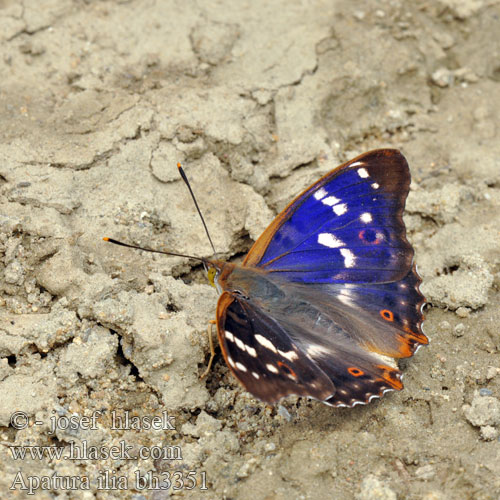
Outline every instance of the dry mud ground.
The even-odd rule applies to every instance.
[[[500,4],[496,0],[384,1],[166,1],[0,0],[0,246],[1,250],[0,405],[0,498],[157,500],[173,497],[220,499],[498,499],[500,495],[500,216]],[[124,249],[102,242],[103,235],[207,257],[211,251],[175,164],[183,160],[218,249],[225,258],[240,259],[277,212],[304,187],[341,162],[367,150],[384,146],[401,148],[410,163],[413,180],[405,217],[428,302],[425,329],[432,342],[405,364],[405,390],[355,409],[333,409],[316,402],[291,399],[274,408],[255,401],[230,375],[220,355],[207,380],[198,380],[208,358],[207,321],[214,317],[216,294],[194,262]],[[14,457],[10,445],[70,447],[71,443],[101,452],[124,443],[133,451],[165,448],[164,459],[88,456],[79,459]],[[163,430],[111,429],[112,410],[131,416],[169,415],[176,418]],[[184,489],[140,490],[135,474],[183,472]],[[63,428],[69,417],[94,416],[97,422]],[[51,418],[60,417],[60,428],[52,432]],[[104,482],[103,470],[109,470],[116,481]],[[191,491],[190,471],[199,484]],[[55,479],[72,476],[73,484]]]

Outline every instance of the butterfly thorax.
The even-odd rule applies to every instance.
[[[279,287],[272,283],[269,277],[269,273],[258,268],[250,267],[240,266],[222,261],[207,261],[208,273],[208,277],[210,284],[216,288],[219,293],[228,292],[237,296],[243,299],[251,297],[254,299],[272,299],[274,293],[276,299],[279,295]]]
[[[281,280],[271,273],[255,267],[247,266],[239,266],[222,262],[217,264],[222,266],[220,274],[214,278],[215,286],[222,292],[226,292],[232,295],[236,301],[249,303],[274,317],[296,324],[308,320],[315,330],[321,331],[322,334],[331,333],[341,334],[342,330],[332,317],[305,297],[303,293],[304,286]]]
[[[257,303],[264,302],[270,305],[280,301],[284,296],[279,283],[272,279],[270,273],[258,268],[241,266],[234,266],[229,272],[222,273],[219,282],[223,290],[233,294],[244,300],[251,300]]]

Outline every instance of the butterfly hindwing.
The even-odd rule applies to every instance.
[[[356,350],[349,352],[343,352],[337,356],[332,356],[332,353],[319,353],[313,357],[318,366],[328,375],[337,388],[337,392],[322,402],[330,405],[350,407],[368,403],[374,398],[382,397],[387,391],[400,390],[404,387],[401,381],[401,372],[395,367],[382,360],[378,359],[362,350]]]
[[[339,295],[335,289],[335,285],[327,285],[332,287],[337,301],[342,301],[342,313],[345,317],[349,311],[353,320],[350,327],[353,335],[365,349],[395,358],[404,358],[412,356],[420,345],[428,344],[428,340],[422,331],[423,317],[422,308],[426,300],[419,290],[420,278],[413,267],[406,277],[396,282],[370,285],[346,285]]]
[[[334,386],[330,379],[310,358],[300,351],[288,334],[271,318],[248,301],[237,297],[225,291],[219,299],[217,309],[217,325],[219,341],[225,359],[232,372],[248,391],[261,400],[270,403],[276,402],[283,397],[292,394],[311,397],[322,401],[332,396],[335,391]]]
[[[428,339],[422,332],[423,315],[422,308],[425,300],[418,287],[420,279],[413,269],[406,277],[398,282],[379,284],[292,284],[287,285],[293,295],[315,305],[316,308],[329,317],[338,325],[359,345],[368,351],[395,358],[404,358],[412,356],[420,344],[428,344]]]
[[[401,390],[400,372],[395,365],[362,349],[347,332],[331,321],[330,313],[310,304],[302,303],[299,295],[290,308],[287,298],[268,310],[260,309],[251,298],[241,298],[225,292],[219,300],[218,329],[219,339],[226,362],[236,377],[251,394],[267,403],[273,403],[285,396],[293,394],[315,398],[333,406],[352,406],[369,402],[372,398],[382,396],[387,390]],[[317,323],[315,330],[308,329],[309,317],[314,316],[324,319]]]
[[[377,150],[365,154],[339,167],[325,176],[297,197],[271,224],[253,246],[243,265],[256,266],[280,274],[286,279],[305,283],[334,282],[357,283],[381,283],[399,280],[409,273],[414,252],[406,239],[402,215],[410,181],[408,165],[403,156],[397,150]]]

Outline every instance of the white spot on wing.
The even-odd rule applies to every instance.
[[[320,189],[316,191],[313,195],[316,200],[320,200],[325,197],[328,193],[327,192],[324,188],[320,188]]]
[[[339,205],[335,205],[333,208],[334,213],[339,216],[342,215],[347,212],[347,205],[345,204],[341,204]]]
[[[236,362],[235,367],[239,370],[243,372],[247,372],[247,368],[241,363],[240,362]]]
[[[369,177],[369,175],[368,171],[364,168],[359,168],[357,172],[360,178],[365,178]]]
[[[265,365],[267,366],[266,367],[270,372],[274,373],[278,373],[279,371],[275,366],[269,363]]]
[[[344,264],[346,268],[350,268],[354,266],[356,259],[356,258],[351,250],[343,248],[344,249],[340,249],[340,253],[344,258]]]
[[[358,161],[353,163],[349,166],[354,167],[359,166],[363,164],[361,161]]]
[[[333,206],[340,202],[341,200],[333,196],[329,196],[326,198],[322,199],[322,203],[325,205],[329,206]]]
[[[318,235],[318,243],[324,246],[331,248],[336,248],[340,247],[345,246],[344,242],[341,240],[335,237],[333,234],[329,233],[321,233],[319,234]]]
[[[255,335],[255,339],[264,347],[276,353],[277,353],[277,350],[273,343],[260,334],[256,334],[258,335]]]
[[[235,364],[232,358],[228,354],[227,359],[227,361],[230,366],[234,368],[235,366]]]
[[[360,220],[364,223],[368,223],[372,222],[373,219],[371,214],[367,212],[365,212],[360,216]]]
[[[279,350],[278,349],[279,354],[290,361],[293,361],[299,358],[296,352],[292,350],[287,352],[286,352]]]
[[[312,357],[314,357],[325,354],[330,353],[330,351],[321,345],[315,344],[309,346],[306,350],[307,354]]]
[[[258,380],[260,377],[260,375],[258,373],[254,372],[252,372],[252,376],[256,379]]]
[[[246,350],[250,355],[251,356],[255,358],[257,357],[257,353],[255,349],[254,348],[247,345],[246,348]]]
[[[372,183],[371,186],[373,189],[378,189],[380,187],[378,183]]]
[[[225,337],[232,342],[235,342],[238,348],[242,350],[246,351],[253,357],[257,357],[257,353],[255,349],[254,348],[250,346],[245,344],[242,340],[236,337],[230,332],[226,330],[225,333]]]

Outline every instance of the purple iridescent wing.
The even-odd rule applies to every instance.
[[[428,340],[421,328],[423,320],[422,309],[425,299],[418,289],[421,281],[413,265],[413,250],[407,239],[402,215],[410,183],[409,165],[399,151],[386,149],[368,152],[330,172],[296,198],[271,224],[253,246],[243,265],[258,267],[284,282],[303,284],[305,293],[328,308],[334,304],[338,311],[337,318],[340,323],[347,317],[346,331],[366,349],[396,358],[410,357],[421,344],[427,344]],[[373,334],[374,324],[379,326]]]
[[[410,182],[410,176],[406,159],[396,150],[385,149],[373,151],[360,156],[330,172],[296,198],[270,225],[252,247],[243,265],[259,267],[271,272],[281,274],[284,279],[305,283],[380,283],[396,281],[404,278],[412,269],[413,250],[406,238],[402,214]]]
[[[350,406],[367,402],[389,390],[402,389],[401,374],[392,358],[411,357],[419,346],[429,342],[422,331],[424,297],[419,290],[420,279],[413,265],[413,249],[407,240],[402,216],[410,182],[410,174],[405,158],[397,150],[377,150],[365,154],[335,169],[301,194],[275,219],[253,246],[239,271],[235,270],[225,286],[217,311],[219,338],[225,358],[234,374],[253,395],[272,403],[288,393],[313,397],[335,406]]]

